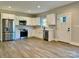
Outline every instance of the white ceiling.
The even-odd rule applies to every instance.
[[[8,10],[12,11],[16,11],[30,14],[36,14],[48,11],[48,10],[58,7],[71,3],[73,2],[71,1],[0,1],[0,9]],[[38,5],[40,5],[40,8],[37,8]],[[12,8],[9,8],[10,5]],[[30,10],[32,11],[29,11]]]

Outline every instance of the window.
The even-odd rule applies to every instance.
[[[43,26],[47,26],[47,22],[45,18],[43,20]]]
[[[40,25],[46,27],[47,27],[47,21],[45,17],[41,17],[40,20]]]

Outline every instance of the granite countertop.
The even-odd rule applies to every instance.
[[[53,31],[55,29],[46,29],[44,30],[48,30],[51,31],[49,30]],[[38,29],[42,31],[45,29]]]

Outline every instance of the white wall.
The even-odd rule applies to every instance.
[[[71,17],[72,15],[71,19],[72,17],[71,22],[71,39],[70,43],[73,44],[78,45],[79,47],[79,2],[77,2],[67,5],[57,8],[54,9],[45,13],[43,13],[37,16],[44,16],[49,14],[53,14],[53,13],[57,15],[55,16],[61,15],[59,14],[63,13],[61,14],[71,12],[72,13]],[[58,38],[59,32],[59,30],[56,30],[56,33],[55,37],[56,35],[56,40],[60,38]],[[59,25],[56,26],[59,27]],[[58,23],[59,23],[59,22],[58,21]]]
[[[71,41],[69,43],[76,45],[78,45],[79,47],[79,2],[71,5],[69,5],[62,7],[55,11],[57,15],[58,15],[62,13],[66,13],[71,12],[72,13],[71,18]],[[56,35],[58,35],[59,33],[58,31]],[[58,39],[59,39],[58,36],[56,36],[57,38]],[[57,27],[59,26],[58,24]],[[59,22],[58,21],[58,23],[59,23]],[[58,30],[58,29],[57,28],[57,30]]]

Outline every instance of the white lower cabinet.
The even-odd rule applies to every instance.
[[[44,29],[43,35],[44,37],[42,38],[46,41],[50,41],[54,40],[54,33],[53,29],[51,30],[46,29],[45,31]]]
[[[41,29],[39,32],[38,30],[38,35],[39,33],[38,38],[44,39],[43,38],[43,31]]]
[[[20,32],[17,28],[16,33],[16,40],[19,39],[20,39]]]
[[[41,30],[36,30],[35,29],[34,34],[35,37],[43,39],[43,31]]]
[[[46,30],[48,31],[48,35],[46,33],[46,36],[48,36],[47,40],[47,41],[51,41],[54,40],[54,30],[53,29],[51,30]],[[35,30],[35,32],[34,36],[38,38],[40,38],[44,40],[43,34],[44,35],[43,29],[41,30]]]
[[[54,31],[53,30],[49,30],[48,42],[49,41],[55,40],[54,39]]]

